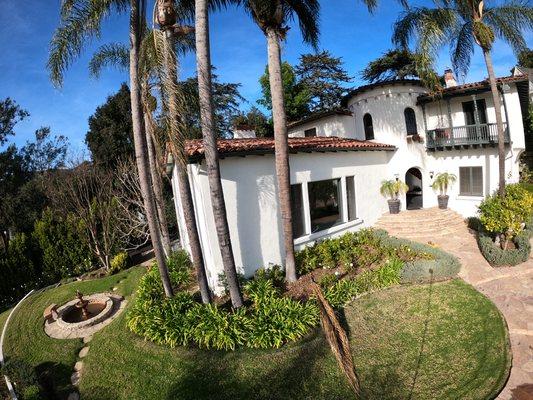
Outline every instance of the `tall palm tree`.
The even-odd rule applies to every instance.
[[[297,279],[295,263],[290,188],[290,173],[288,136],[281,67],[281,53],[280,44],[285,39],[288,29],[287,22],[297,17],[304,42],[316,48],[318,43],[319,31],[318,23],[320,6],[318,0],[243,0],[244,8],[263,32],[267,40],[269,82],[271,91],[273,126],[274,124],[275,160],[279,200],[281,211],[285,255],[284,259],[287,282],[293,282]]]
[[[143,120],[138,67],[140,46],[142,35],[142,29],[145,24],[143,20],[144,0],[70,0],[62,3],[61,12],[61,24],[56,30],[52,39],[48,65],[52,81],[57,85],[61,85],[64,72],[81,53],[87,41],[99,35],[103,20],[115,11],[120,12],[130,11],[129,35],[130,43],[130,61],[129,65],[133,131],[137,166],[150,234],[165,294],[168,298],[173,295],[173,290],[171,285],[164,252],[159,235],[154,196],[151,187],[151,179],[147,157],[147,147]]]
[[[153,73],[154,66],[152,46],[146,45],[154,42],[153,39],[152,31],[147,31],[143,40],[143,44],[141,47],[140,66],[141,84],[141,99],[143,106],[143,114],[148,153],[148,157],[156,206],[160,235],[165,253],[168,257],[171,251],[171,242],[168,227],[168,223],[164,209],[164,204],[162,175],[160,165],[158,159],[161,152],[158,152],[155,124],[152,116],[155,106],[150,90],[149,80]],[[129,49],[127,45],[120,43],[109,43],[101,46],[93,55],[89,63],[89,70],[91,75],[98,79],[104,67],[112,66],[125,71],[129,71]]]
[[[499,180],[499,193],[502,197],[505,193],[505,158],[504,131],[501,112],[501,101],[493,66],[491,52],[494,41],[498,38],[508,43],[513,49],[517,55],[527,47],[522,34],[523,30],[533,28],[533,9],[526,0],[509,0],[489,6],[490,0],[434,0],[435,8],[419,7],[406,10],[396,23],[394,29],[393,40],[396,44],[406,48],[411,38],[416,38],[417,53],[428,54],[434,57],[439,49],[446,44],[450,44],[452,63],[456,72],[464,75],[468,71],[476,43],[481,48],[486,65],[495,111],[498,134]]]
[[[194,28],[175,24],[177,18],[173,2],[166,0],[158,0],[158,21],[163,34],[155,36],[157,53],[161,53],[162,63],[164,67],[161,75],[163,95],[166,101],[168,133],[168,141],[174,160],[178,182],[178,188],[193,262],[196,270],[198,282],[203,303],[209,303],[211,299],[202,253],[188,176],[187,165],[187,158],[184,147],[185,133],[184,119],[180,115],[184,105],[183,95],[178,84],[176,43],[180,38],[183,43],[192,37]]]
[[[208,19],[208,0],[195,0],[196,55],[201,124],[211,201],[222,260],[224,270],[233,307],[238,308],[242,306],[243,302],[241,291],[239,285],[231,241],[222,186],[216,138],[212,88],[212,69],[210,57],[210,45]],[[220,3],[225,3],[221,0]]]

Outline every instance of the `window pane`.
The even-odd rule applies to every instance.
[[[339,200],[340,180],[338,179],[313,182],[309,183],[308,187],[309,193],[309,202],[311,218],[311,231],[316,232],[327,229],[341,221],[340,208]]]
[[[363,118],[365,137],[366,140],[373,140],[374,138],[373,122],[372,117],[370,114],[365,114]]]
[[[316,128],[311,128],[304,131],[304,136],[307,137],[316,137],[317,135]]]
[[[294,238],[297,238],[303,236],[305,232],[304,216],[303,209],[302,188],[302,184],[295,184],[291,186],[291,208],[292,218],[293,234]]]
[[[460,194],[463,195],[468,195],[471,193],[470,182],[470,171],[468,167],[460,167]]]
[[[411,108],[406,108],[404,112],[405,121],[406,125],[406,129],[407,135],[413,135],[417,134],[417,130],[416,117],[414,110]]]
[[[355,189],[355,185],[354,178],[355,177],[351,176],[346,178],[347,205],[348,211],[348,221],[352,221],[356,219],[356,208]]]
[[[471,182],[472,188],[472,194],[475,195],[482,196],[483,194],[483,182],[482,167],[473,167],[471,168],[472,184]]]

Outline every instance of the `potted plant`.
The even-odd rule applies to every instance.
[[[449,173],[445,172],[443,173],[439,173],[435,178],[434,182],[432,184],[432,188],[439,191],[438,200],[438,205],[440,209],[447,209],[449,197],[447,193],[448,188],[450,187],[455,183],[457,179],[456,175]]]
[[[400,202],[399,195],[406,192],[408,190],[408,186],[402,181],[398,180],[386,180],[382,182],[380,190],[382,195],[389,198],[388,202],[390,214],[398,214],[400,210]]]

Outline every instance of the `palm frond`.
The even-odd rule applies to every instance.
[[[528,47],[523,36],[523,31],[533,29],[533,7],[529,5],[530,3],[526,1],[516,1],[509,1],[503,5],[496,7],[486,9],[484,16],[484,21],[494,32],[497,37],[507,42],[513,49],[516,55]]]
[[[68,12],[62,16],[60,25],[56,30],[52,38],[50,45],[50,52],[47,65],[52,82],[57,86],[61,86],[63,81],[64,73],[75,59],[80,55],[85,45],[91,40],[99,37],[101,25],[104,19],[109,16],[112,11],[122,12],[127,9],[129,2],[126,0],[74,0],[68,2]]]
[[[117,43],[113,43],[109,44],[106,44],[100,47],[93,55],[89,63],[89,71],[92,76],[98,79],[103,68],[112,66],[122,70],[127,70],[129,66],[129,49],[125,44]]]
[[[450,47],[451,51],[451,59],[453,68],[458,75],[462,77],[465,77],[470,65],[471,58],[474,53],[474,46],[475,40],[473,34],[473,25],[471,21],[468,21],[461,26],[457,33],[453,33]]]
[[[318,46],[319,34],[319,25],[320,5],[318,0],[286,0],[291,9],[291,15],[296,14],[304,43],[311,44],[316,50]]]

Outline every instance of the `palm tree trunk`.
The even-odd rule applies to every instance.
[[[498,193],[502,198],[505,194],[505,140],[503,123],[502,119],[500,95],[497,86],[490,50],[483,49],[484,56],[488,73],[491,90],[495,111],[498,135],[498,155],[499,177],[499,182]]]
[[[151,176],[159,225],[159,230],[163,248],[167,257],[169,256],[172,250],[171,247],[170,235],[168,229],[168,223],[165,211],[165,204],[163,195],[161,175],[160,176],[158,165],[157,158],[153,136],[152,128],[145,115],[145,129],[148,152],[148,156]]]
[[[228,224],[221,180],[214,122],[210,52],[207,0],[195,0],[196,55],[202,132],[208,178],[210,189],[212,206],[221,255],[233,307],[237,308],[242,306],[243,302],[238,281]]]
[[[194,206],[188,178],[186,156],[184,150],[184,139],[182,133],[177,129],[171,129],[178,126],[179,114],[177,92],[174,88],[177,87],[177,73],[175,53],[173,54],[175,48],[172,43],[171,38],[167,36],[165,39],[164,61],[170,85],[168,92],[169,101],[168,108],[170,116],[174,123],[170,123],[172,138],[170,142],[172,147],[172,153],[174,158],[179,190],[180,200],[190,246],[192,261],[196,271],[197,279],[203,304],[208,304],[211,300],[211,296],[208,284],[199,236],[195,216]]]
[[[152,243],[164,290],[167,297],[173,297],[173,292],[166,263],[165,257],[159,234],[154,197],[151,188],[151,180],[147,158],[147,145],[144,130],[138,67],[140,40],[140,0],[130,0],[130,63],[129,67],[130,79],[131,101],[134,143],[136,159],[139,175],[140,186],[145,208]]]
[[[278,33],[272,29],[267,29],[268,59],[269,80],[272,100],[272,111],[274,127],[275,149],[275,160],[278,188],[278,192],[282,218],[282,225],[284,238],[286,281],[293,282],[297,280],[295,263],[293,233],[290,190],[290,173],[288,139],[288,133],[287,129],[283,87],[281,69],[280,41]]]

